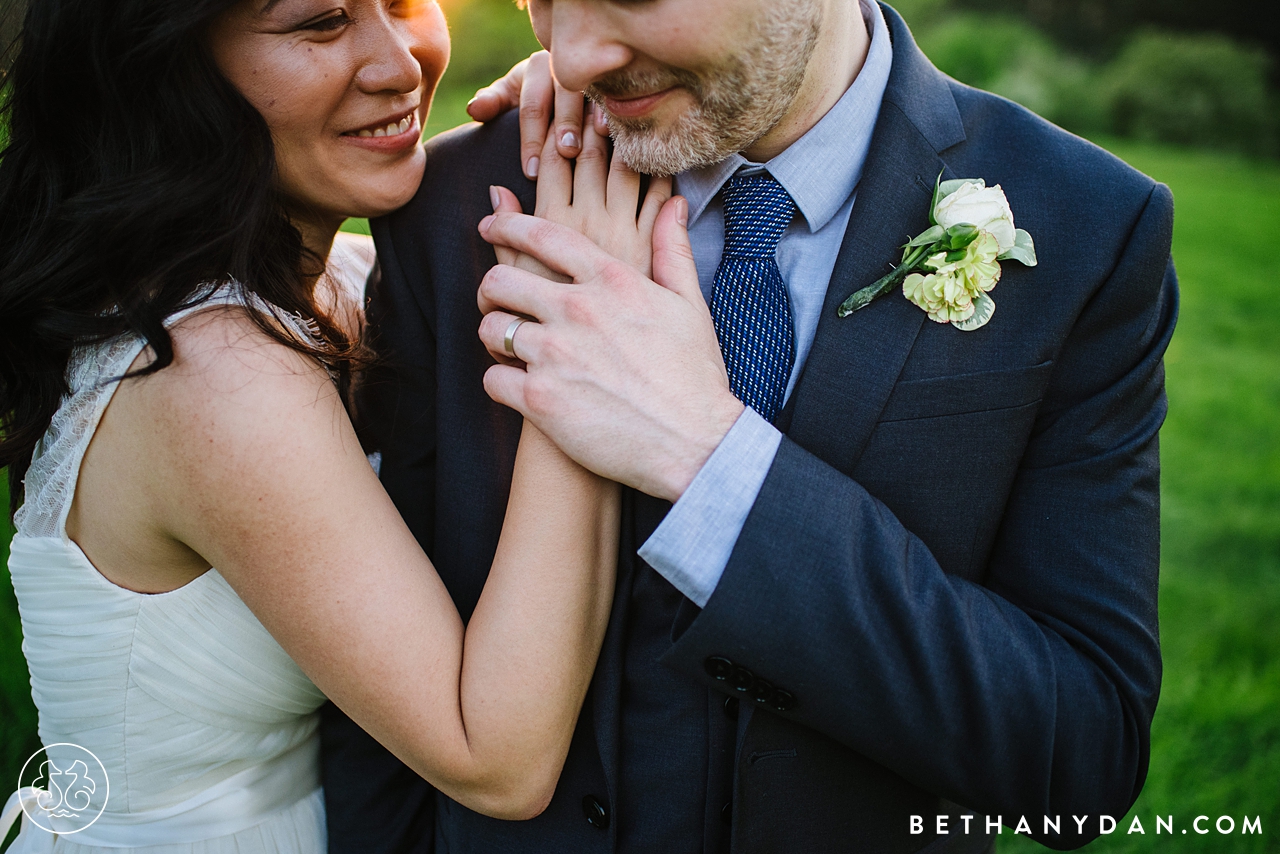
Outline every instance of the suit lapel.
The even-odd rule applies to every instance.
[[[928,210],[936,177],[947,168],[938,153],[965,138],[954,99],[944,78],[920,54],[901,19],[891,9],[884,7],[894,45],[893,67],[853,209],[828,289],[810,355],[793,394],[788,435],[797,444],[848,474],[855,467],[926,318],[924,313],[895,291],[845,319],[836,317],[836,308],[850,293],[875,281],[901,259],[901,245],[928,227]]]

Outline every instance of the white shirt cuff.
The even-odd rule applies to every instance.
[[[638,551],[639,556],[699,607],[704,607],[717,586],[779,448],[782,434],[754,410],[746,408],[664,520]]]

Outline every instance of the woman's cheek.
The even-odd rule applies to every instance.
[[[451,46],[448,28],[443,14],[438,5],[432,3],[419,20],[413,22],[416,33],[415,41],[419,47],[413,52],[423,70],[424,82],[429,92],[433,91],[447,67],[451,52]]]

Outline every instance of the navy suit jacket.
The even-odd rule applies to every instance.
[[[737,747],[732,836],[734,852],[972,850],[957,834],[956,805],[1014,823],[1025,815],[1035,837],[1055,848],[1077,847],[1098,834],[1098,814],[1124,815],[1143,785],[1161,670],[1157,625],[1159,491],[1157,433],[1166,411],[1162,357],[1174,328],[1178,292],[1170,255],[1172,200],[1169,191],[1110,155],[1007,101],[949,80],[918,51],[903,21],[886,7],[895,52],[891,77],[811,354],[780,422],[785,438],[716,591],[702,611],[685,602],[662,663],[753,708]],[[495,259],[474,228],[488,210],[487,186],[504,183],[532,210],[532,186],[520,176],[516,120],[509,116],[489,126],[461,128],[431,141],[424,185],[409,206],[373,225],[383,271],[370,316],[388,367],[367,384],[365,416],[383,456],[383,481],[467,617],[477,601],[500,531],[521,419],[485,397],[480,380],[490,361],[477,338],[476,285]],[[447,851],[609,851],[618,840],[583,821],[582,798],[590,792],[607,801],[617,779],[619,631],[616,613],[556,797],[543,817],[516,825],[487,819],[443,799],[434,811],[432,790],[331,708],[326,714],[324,768],[332,851],[431,851],[433,838]],[[980,178],[1004,188],[1019,224],[1036,239],[1039,267],[1005,263],[992,322],[973,333],[934,323],[897,291],[844,320],[834,310],[846,295],[885,274],[908,238],[926,229],[932,187],[942,178]],[[625,523],[621,574],[639,561]],[[950,812],[952,836],[936,837],[934,815]],[[1043,816],[1061,816],[1061,833],[1043,833]],[[909,834],[908,816],[923,815],[923,834]],[[1070,816],[1091,816],[1080,835]]]

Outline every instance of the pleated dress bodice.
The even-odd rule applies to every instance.
[[[69,373],[70,391],[37,449],[25,481],[25,502],[18,512],[10,562],[42,744],[70,743],[91,751],[104,765],[110,785],[96,787],[88,815],[106,802],[101,817],[83,831],[47,818],[60,833],[48,833],[27,820],[13,851],[100,854],[125,848],[167,854],[317,854],[327,847],[319,775],[318,712],[324,696],[278,644],[215,568],[182,587],[162,594],[141,594],[115,585],[101,575],[65,530],[83,455],[118,383],[145,345],[137,336],[125,336],[76,353]],[[245,298],[225,285],[210,300],[230,304]],[[306,335],[306,323],[284,318]]]

